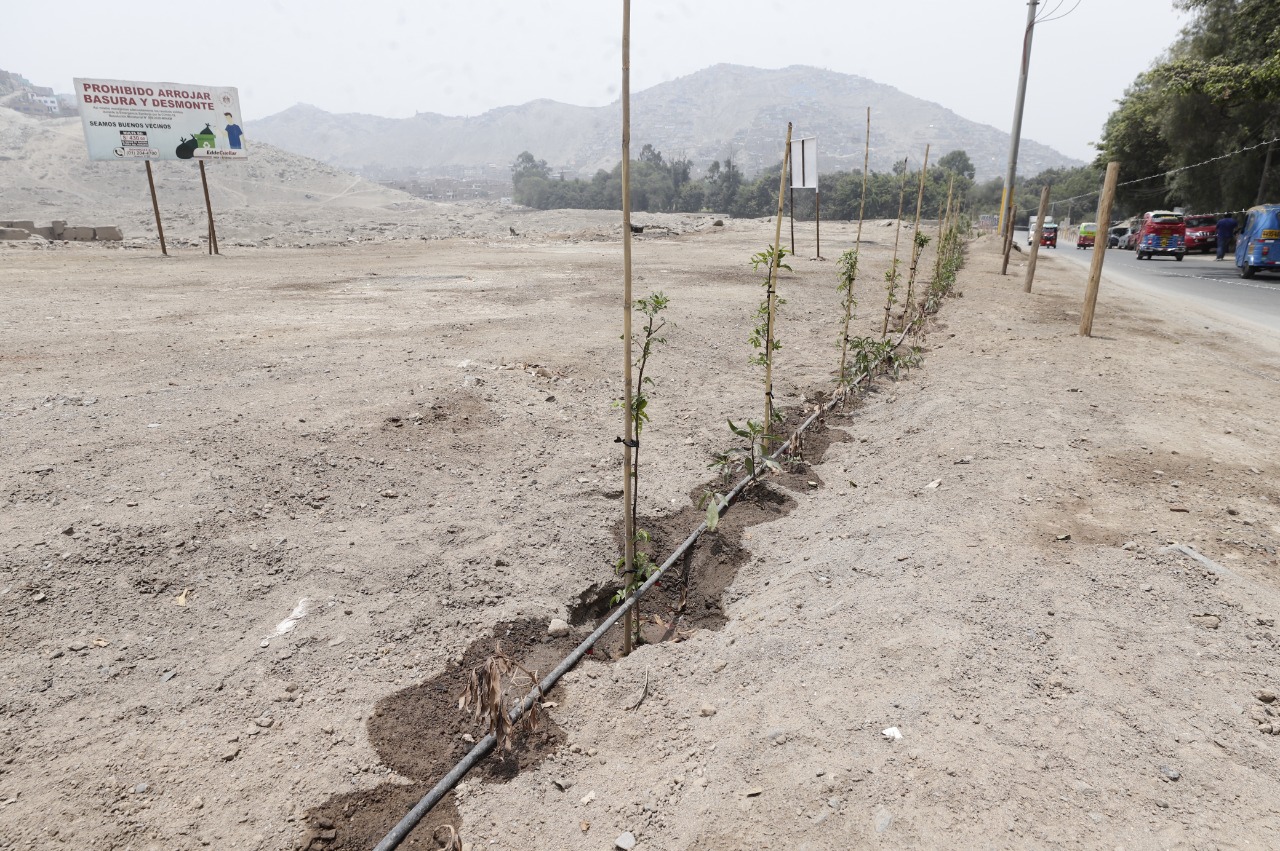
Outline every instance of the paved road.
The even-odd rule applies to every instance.
[[[1241,279],[1230,257],[1218,263],[1213,255],[1192,254],[1180,262],[1170,257],[1138,261],[1134,252],[1109,249],[1104,266],[1104,278],[1117,278],[1150,292],[1171,294],[1228,316],[1258,324],[1273,332],[1280,332],[1280,275],[1261,274],[1250,280]],[[1077,250],[1064,236],[1057,250],[1042,249],[1042,254],[1056,255],[1086,267],[1092,262],[1092,250]],[[1026,230],[1015,233],[1020,245],[1026,248]]]

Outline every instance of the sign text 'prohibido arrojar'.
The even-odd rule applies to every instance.
[[[193,85],[75,78],[75,93],[84,128],[90,160],[233,160],[246,158],[248,154],[242,123],[237,88]]]

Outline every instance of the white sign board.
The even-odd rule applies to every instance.
[[[74,82],[76,100],[82,119],[90,160],[130,160],[245,159],[248,154],[242,123],[237,88],[196,85],[76,78]]]
[[[791,163],[791,188],[818,188],[818,180],[816,138],[792,140],[790,149]]]

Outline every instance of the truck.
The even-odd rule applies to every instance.
[[[1032,214],[1029,218],[1029,225],[1027,243],[1028,247],[1032,244],[1040,217]],[[1048,215],[1043,219],[1046,226],[1054,224],[1054,220],[1053,216]]]

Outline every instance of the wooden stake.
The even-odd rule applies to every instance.
[[[1038,218],[1036,230],[1032,237],[1030,256],[1024,284],[1024,292],[1029,294],[1032,290],[1032,285],[1038,257],[1038,252],[1044,229],[1044,221],[1049,201],[1050,185],[1043,186],[1038,212]]]
[[[207,181],[204,160],[199,160],[199,167],[207,213],[208,229],[209,251],[211,255],[220,253],[217,240],[216,228],[212,211],[208,185]]]
[[[816,253],[818,261],[825,259],[821,256],[820,239],[820,189],[815,187],[815,199]]]
[[[942,240],[950,221],[952,213],[952,207],[954,183],[954,173],[949,178],[948,192],[944,214],[940,216],[935,255],[935,266],[933,276],[933,282],[937,281],[941,274],[942,254]]]
[[[630,56],[630,0],[623,0],[622,65],[622,88],[621,95],[622,117],[621,156],[624,284],[623,288],[624,422],[623,456],[624,490],[623,506],[624,514],[624,583],[631,583],[634,577],[635,537],[634,519],[631,512],[633,480],[633,449],[635,445],[633,413],[632,356],[632,244],[629,153],[630,141],[630,92],[629,88]],[[633,648],[633,634],[636,622],[634,606],[624,617],[623,654],[629,654]]]
[[[778,211],[773,248],[773,258],[770,268],[767,299],[768,305],[766,328],[765,353],[764,433],[762,439],[762,448],[767,454],[771,442],[769,438],[773,427],[773,385],[772,380],[773,346],[776,306],[776,284],[778,267],[781,260],[780,253],[781,221],[784,192],[788,168],[790,164],[790,150],[792,130],[792,122],[787,125],[786,143],[784,147],[784,160],[779,190]]]
[[[869,142],[871,110],[868,106],[866,124],[866,139],[864,149],[864,169],[859,214],[859,219],[855,242],[855,257],[859,254],[868,179],[869,155]],[[844,325],[842,340],[841,359],[839,376],[842,383],[846,376],[849,335],[849,328],[852,317],[853,295],[853,280],[849,281],[849,289],[846,293]]]
[[[167,249],[161,219],[150,160],[145,160],[146,173],[147,175],[156,223],[163,256],[167,256]]]
[[[794,212],[794,186],[788,188],[789,196],[789,203],[788,208],[790,223],[790,250],[792,255],[795,256],[795,247],[794,224],[795,219]],[[788,150],[788,163],[789,161],[789,148]]]
[[[1118,177],[1119,162],[1113,161],[1108,164],[1102,195],[1098,210],[1098,232],[1101,240],[1095,247],[1086,293],[1079,333],[1083,336],[1091,336],[1091,333],[1103,264],[1106,253],[1106,235],[1109,229],[1110,216]]]
[[[920,177],[916,211],[913,228],[911,263],[909,271],[907,294],[904,310],[904,326],[909,319],[912,311],[914,295],[914,285],[918,267],[918,262],[922,252],[922,248],[918,243],[917,236],[919,232],[923,197],[925,186],[930,146],[927,143]]]

